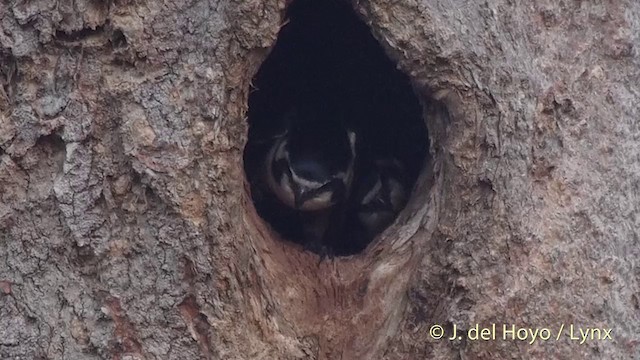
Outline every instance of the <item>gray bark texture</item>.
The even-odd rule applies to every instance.
[[[409,204],[392,226],[361,255],[322,262],[296,245],[280,241],[255,213],[244,177],[241,157],[247,136],[246,110],[251,79],[268,53],[285,21],[286,2],[279,0],[8,0],[0,2],[0,311],[0,359],[640,359],[640,1],[386,0],[354,1],[353,6],[388,53],[411,78],[424,104],[432,157],[417,184]],[[503,326],[551,331],[549,339],[518,339],[502,332]],[[473,340],[475,323],[487,328],[496,323],[496,340]],[[579,339],[579,329],[599,329],[584,341],[571,339],[570,324]],[[447,337],[436,340],[433,325],[442,325]],[[447,340],[455,325],[461,339]]]

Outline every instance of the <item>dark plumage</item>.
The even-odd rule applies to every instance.
[[[399,212],[405,205],[408,195],[408,178],[404,167],[396,158],[387,157],[377,159],[363,166],[362,174],[356,182],[352,201],[354,209],[355,221],[368,239],[372,238],[391,224]]]
[[[270,202],[271,218],[278,220],[282,217],[278,214],[287,214],[288,221],[299,224],[299,234],[302,238],[305,248],[323,256],[332,254],[332,248],[329,244],[339,236],[344,222],[347,201],[354,175],[354,165],[356,160],[355,133],[347,129],[339,122],[335,121],[325,113],[313,113],[306,110],[304,118],[297,112],[290,112],[284,120],[285,129],[282,133],[271,138],[271,144],[264,155],[263,176]]]
[[[355,159],[355,134],[338,124],[316,122],[294,118],[290,120],[287,130],[283,134],[276,138],[265,159],[265,167],[267,183],[270,189],[282,203],[297,210],[306,211],[313,211],[326,209],[347,198],[353,177],[353,167]]]

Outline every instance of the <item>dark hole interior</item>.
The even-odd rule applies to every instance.
[[[422,114],[422,107],[414,93],[408,77],[398,70],[348,3],[338,0],[297,0],[290,5],[276,44],[253,80],[249,101],[249,137],[244,154],[245,168],[254,204],[260,216],[269,223],[284,239],[298,243],[317,253],[343,256],[361,252],[390,222],[388,212],[382,227],[373,232],[364,230],[360,201],[368,186],[376,182],[369,175],[380,159],[396,159],[392,162],[401,166],[390,172],[400,178],[404,188],[409,195],[428,155],[428,137]],[[270,172],[267,167],[269,150],[284,137],[292,136],[291,127],[305,127],[318,137],[299,141],[306,145],[333,148],[334,152],[327,152],[330,161],[340,149],[330,138],[332,133],[343,134],[350,129],[356,135],[353,179],[344,192],[344,199],[329,209],[330,217],[315,211],[300,211],[281,202],[266,179]],[[309,235],[309,222],[325,224],[323,236]],[[381,186],[384,191],[391,192],[391,186]],[[392,213],[392,221],[401,208],[397,208]],[[377,207],[371,206],[366,211],[377,212]],[[322,215],[327,221],[317,221]]]

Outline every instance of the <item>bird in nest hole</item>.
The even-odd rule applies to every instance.
[[[401,163],[391,156],[371,159],[357,154],[356,133],[339,122],[319,121],[317,115],[300,117],[295,110],[287,114],[284,131],[268,139],[261,173],[271,205],[268,210],[274,218],[280,217],[281,222],[290,225],[297,220],[305,249],[321,255],[321,260],[326,256],[333,256],[336,248],[360,248],[390,224],[406,202],[407,194],[406,174]]]

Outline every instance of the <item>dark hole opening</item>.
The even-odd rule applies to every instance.
[[[396,218],[398,212],[404,207],[428,154],[428,134],[422,115],[422,106],[414,93],[408,77],[399,71],[348,3],[338,0],[297,0],[291,4],[276,44],[253,80],[249,101],[249,138],[244,153],[245,171],[250,185],[253,202],[258,212],[283,238],[303,245],[308,249],[320,254],[351,255],[361,251]],[[319,177],[346,167],[338,158],[349,157],[348,134],[351,130],[355,135],[355,160],[346,164],[352,166],[353,176],[342,189],[330,187],[337,202],[324,210],[296,210],[292,204],[287,205],[276,193],[272,184],[279,186],[279,173],[292,177],[290,163],[302,164],[295,168],[300,176]],[[283,161],[273,151],[284,139],[290,156]],[[267,177],[271,175],[276,180],[270,184]]]
[[[124,47],[127,45],[127,41],[125,36],[123,32],[119,29],[115,29],[112,33],[111,38],[111,43],[114,48],[119,48]]]

